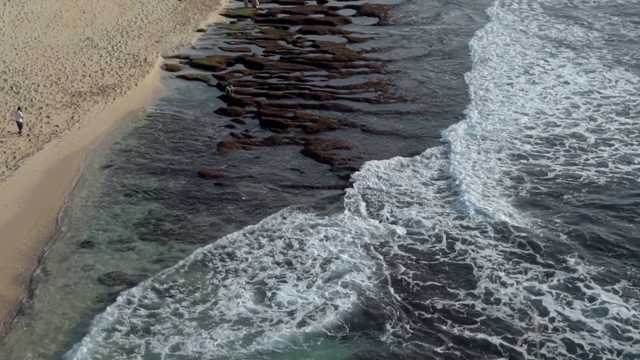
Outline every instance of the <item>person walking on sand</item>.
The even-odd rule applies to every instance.
[[[19,133],[20,137],[22,134],[23,124],[24,116],[20,106],[18,107],[14,114],[14,116]]]

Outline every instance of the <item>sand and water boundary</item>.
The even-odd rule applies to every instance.
[[[91,0],[80,3],[74,0],[17,2],[5,0],[0,16],[4,31],[0,32],[3,74],[0,80],[0,102],[3,121],[0,125],[0,267],[0,338],[5,333],[21,302],[27,294],[29,282],[44,248],[54,232],[59,212],[80,174],[83,163],[93,147],[112,132],[123,121],[153,102],[160,92],[161,62],[159,55],[173,52],[194,41],[196,28],[218,20],[217,15],[226,4],[227,0],[164,0],[132,2],[125,0]],[[25,135],[18,137],[11,115],[16,106],[21,106],[25,114]]]

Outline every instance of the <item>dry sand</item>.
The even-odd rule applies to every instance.
[[[194,30],[225,5],[225,0],[0,0],[0,127],[0,336],[26,293],[28,281],[37,264],[37,260],[54,228],[57,215],[69,191],[75,183],[82,163],[91,147],[127,114],[150,103],[158,86],[159,72],[159,55],[173,52],[190,43],[196,37]],[[24,135],[19,138],[12,114],[17,106],[22,106],[25,117]]]

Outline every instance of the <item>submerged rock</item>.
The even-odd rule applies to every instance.
[[[251,52],[251,50],[250,48],[245,46],[240,46],[242,47],[220,47],[220,49],[226,52]]]
[[[200,170],[197,173],[199,177],[207,179],[218,179],[224,177],[225,175],[224,171],[216,169],[210,168],[204,168]]]
[[[332,171],[343,171],[341,170],[357,171],[357,167],[350,165],[351,159],[338,155],[333,152],[336,150],[352,150],[356,148],[355,144],[339,139],[333,139],[317,137],[308,137],[303,139],[305,142],[301,154],[318,162],[330,165]]]
[[[347,182],[340,182],[342,183],[328,184],[324,185],[312,184],[288,184],[280,185],[284,188],[300,189],[315,190],[342,190],[353,187],[353,183]]]
[[[118,297],[123,290],[119,290],[117,291],[116,291],[101,295],[96,297],[96,301],[100,304],[112,304]]]
[[[145,280],[146,280],[147,276],[143,274],[129,274],[119,271],[111,271],[113,272],[106,273],[98,277],[97,280],[99,283],[105,286],[112,287],[121,286],[132,287]]]
[[[96,245],[94,241],[88,240],[84,240],[78,244],[78,247],[82,249],[92,249],[96,247]]]
[[[304,35],[344,35],[351,34],[351,32],[343,29],[332,26],[314,25],[308,25],[300,27],[297,32]]]
[[[232,122],[242,125],[246,125],[247,123],[247,121],[239,118],[235,118],[231,119]]]
[[[379,22],[375,25],[387,25],[389,18],[389,13],[391,9],[391,5],[381,4],[361,4],[363,5],[347,6],[347,8],[352,8],[356,9],[356,16],[377,17]]]

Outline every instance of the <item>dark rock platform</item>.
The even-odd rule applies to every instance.
[[[306,182],[305,173],[301,172],[301,183],[281,185],[287,188],[310,189],[343,189],[350,186],[349,177],[363,163],[371,158],[371,152],[347,134],[354,131],[371,134],[377,133],[369,124],[363,124],[349,114],[367,111],[372,105],[399,104],[409,101],[396,95],[393,84],[388,81],[388,71],[384,61],[375,57],[373,51],[361,45],[373,38],[370,34],[358,33],[344,27],[359,17],[378,18],[372,26],[388,25],[392,6],[341,0],[337,2],[290,0],[264,0],[259,10],[242,8],[240,1],[222,13],[231,23],[215,25],[224,32],[224,39],[217,41],[215,54],[203,57],[177,56],[184,68],[198,69],[196,73],[188,71],[175,75],[181,79],[204,82],[220,91],[218,97],[225,105],[212,111],[228,119],[228,123],[219,125],[229,130],[228,138],[220,140],[215,147],[217,153],[228,155],[238,151],[255,152],[272,147],[287,147],[297,150],[299,154],[321,164],[325,164],[336,181],[328,183]],[[230,95],[223,92],[231,84],[235,91]],[[216,179],[199,171],[199,175],[206,179]],[[201,164],[204,169],[210,164]],[[339,130],[340,136],[333,134]]]

